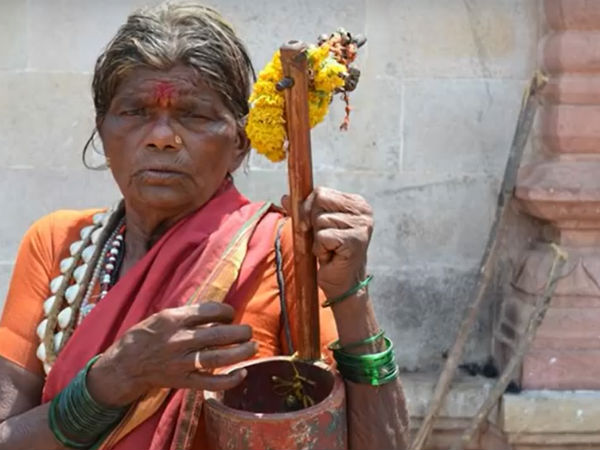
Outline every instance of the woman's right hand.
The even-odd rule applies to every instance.
[[[230,374],[213,375],[208,371],[198,371],[195,366],[196,353],[199,352],[199,361],[204,369],[216,369],[246,360],[256,353],[258,346],[255,342],[251,342],[252,330],[249,325],[231,325],[234,315],[234,308],[223,303],[207,302],[202,304],[167,309],[152,315],[130,329],[101,356],[88,372],[87,385],[92,397],[100,403],[111,406],[123,406],[131,403],[153,388],[188,388],[213,391],[227,390],[239,384],[246,375],[246,370],[236,371]]]

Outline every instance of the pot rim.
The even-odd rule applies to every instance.
[[[241,410],[230,407],[224,404],[219,397],[222,392],[204,391],[206,406],[218,413],[230,415],[235,415],[240,419],[254,421],[262,419],[267,419],[270,421],[284,421],[295,418],[301,415],[312,416],[331,409],[331,404],[327,404],[327,399],[341,395],[345,400],[345,388],[344,381],[338,373],[322,361],[315,361],[312,364],[331,373],[333,377],[333,385],[329,394],[320,402],[312,406],[296,411],[281,413],[260,413]],[[292,356],[275,356],[250,360],[229,367],[220,373],[229,373],[235,370],[263,363],[278,361],[292,361]],[[299,362],[307,363],[304,360]]]

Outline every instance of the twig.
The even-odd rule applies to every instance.
[[[479,429],[481,425],[499,399],[505,391],[517,367],[521,362],[531,343],[538,327],[541,323],[549,306],[555,290],[557,282],[562,274],[562,269],[567,261],[568,255],[555,244],[551,244],[555,254],[551,268],[548,275],[548,279],[543,294],[537,297],[534,310],[529,318],[526,329],[507,365],[499,378],[482,405],[471,421],[469,425],[462,435],[454,444],[450,450],[462,450],[468,443]]]
[[[434,421],[446,395],[458,364],[461,360],[466,342],[470,331],[476,319],[492,274],[497,256],[498,238],[499,232],[503,227],[506,216],[505,212],[508,201],[512,196],[516,181],[517,173],[526,143],[531,130],[538,103],[538,94],[547,82],[547,77],[540,72],[536,72],[525,91],[505,170],[503,181],[498,197],[498,203],[494,220],[489,235],[480,266],[479,277],[458,332],[455,342],[449,354],[435,389],[428,411],[412,444],[411,448],[415,450],[421,450],[429,437]]]

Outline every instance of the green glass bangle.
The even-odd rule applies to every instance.
[[[357,382],[374,385],[382,384],[385,380],[389,380],[393,374],[397,372],[397,366],[393,358],[389,361],[376,368],[370,369],[363,369],[356,367],[342,365],[338,365],[338,369],[341,375],[346,379]]]
[[[334,353],[334,357],[338,365],[342,365],[359,369],[375,369],[380,366],[388,363],[394,359],[394,355],[393,351],[388,351],[387,353],[376,359],[355,359],[351,358],[343,357],[336,353]]]
[[[394,365],[394,368],[386,375],[382,377],[376,377],[362,376],[354,374],[342,374],[343,378],[350,381],[361,384],[368,384],[374,386],[380,386],[388,383],[398,378],[399,371],[398,367]]]
[[[112,428],[122,418],[128,407],[114,408],[101,405],[92,398],[87,388],[87,375],[90,369],[101,355],[97,355],[88,361],[86,365],[60,393],[53,400],[49,412],[49,424],[55,436],[63,445],[73,448],[89,448],[97,443],[98,436],[102,435]],[[71,440],[66,436],[76,436],[89,441],[82,443]]]
[[[113,421],[121,418],[128,408],[128,406],[120,407],[108,407],[97,402],[90,394],[87,387],[87,376],[89,371],[92,366],[98,359],[102,355],[95,355],[86,365],[84,369],[81,373],[82,381],[82,388],[80,392],[83,398],[84,404],[89,407],[89,411],[97,415],[106,420]]]
[[[340,373],[351,374],[370,377],[380,377],[385,376],[389,372],[389,368],[394,366],[396,363],[395,357],[392,355],[390,358],[376,365],[368,366],[351,365],[341,362],[336,365]]]
[[[49,412],[48,416],[49,420],[49,426],[53,434],[57,440],[59,442],[66,447],[77,449],[84,449],[88,448],[96,442],[84,443],[76,442],[66,437],[62,432],[59,427],[57,423],[55,410],[58,404],[60,398],[60,394],[52,400],[49,408]]]
[[[374,342],[384,336],[385,332],[381,329],[379,332],[362,340],[351,343],[341,346],[338,340],[328,345],[328,349],[333,350],[331,351],[338,350],[346,350],[361,347],[359,346],[367,345]]]
[[[337,367],[340,372],[344,375],[359,376],[380,378],[388,375],[391,370],[395,367],[396,363],[394,358],[389,358],[391,359],[375,367],[367,367],[351,366],[343,364],[338,364]]]
[[[374,375],[340,372],[343,378],[346,380],[352,381],[356,383],[372,385],[377,386],[384,384],[391,381],[397,377],[397,370],[393,367],[384,373]]]
[[[366,367],[350,366],[342,364],[338,365],[338,369],[342,372],[359,376],[378,377],[386,376],[395,367],[396,363],[394,358],[390,358],[389,360],[375,367]]]
[[[382,360],[389,356],[390,353],[393,352],[393,345],[392,341],[388,338],[384,336],[384,339],[386,346],[385,350],[376,353],[360,354],[355,354],[346,352],[342,350],[334,350],[333,353],[337,362],[339,358],[339,360],[346,361],[351,364],[365,363],[366,364],[371,363],[375,363]]]
[[[393,353],[386,359],[380,361],[376,364],[349,364],[345,361],[340,361],[337,365],[343,369],[349,371],[353,371],[359,373],[364,373],[368,374],[379,373],[381,368],[395,363],[395,357]]]
[[[327,299],[326,301],[322,303],[321,307],[329,307],[342,301],[352,296],[358,292],[361,288],[367,287],[373,278],[373,275],[368,275],[364,280],[358,283],[353,287],[344,293],[337,297],[331,299]]]
[[[343,378],[354,382],[378,386],[389,382],[398,377],[398,371],[392,342],[389,338],[384,337],[386,348],[384,351],[372,354],[354,354],[345,352],[342,350],[334,350],[333,355],[337,363],[338,370]]]

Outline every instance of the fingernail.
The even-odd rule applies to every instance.
[[[259,344],[257,342],[253,342],[253,347],[255,352],[258,351],[259,348]]]
[[[248,375],[248,373],[246,369],[242,369],[241,368],[240,373],[243,379],[244,378]]]

